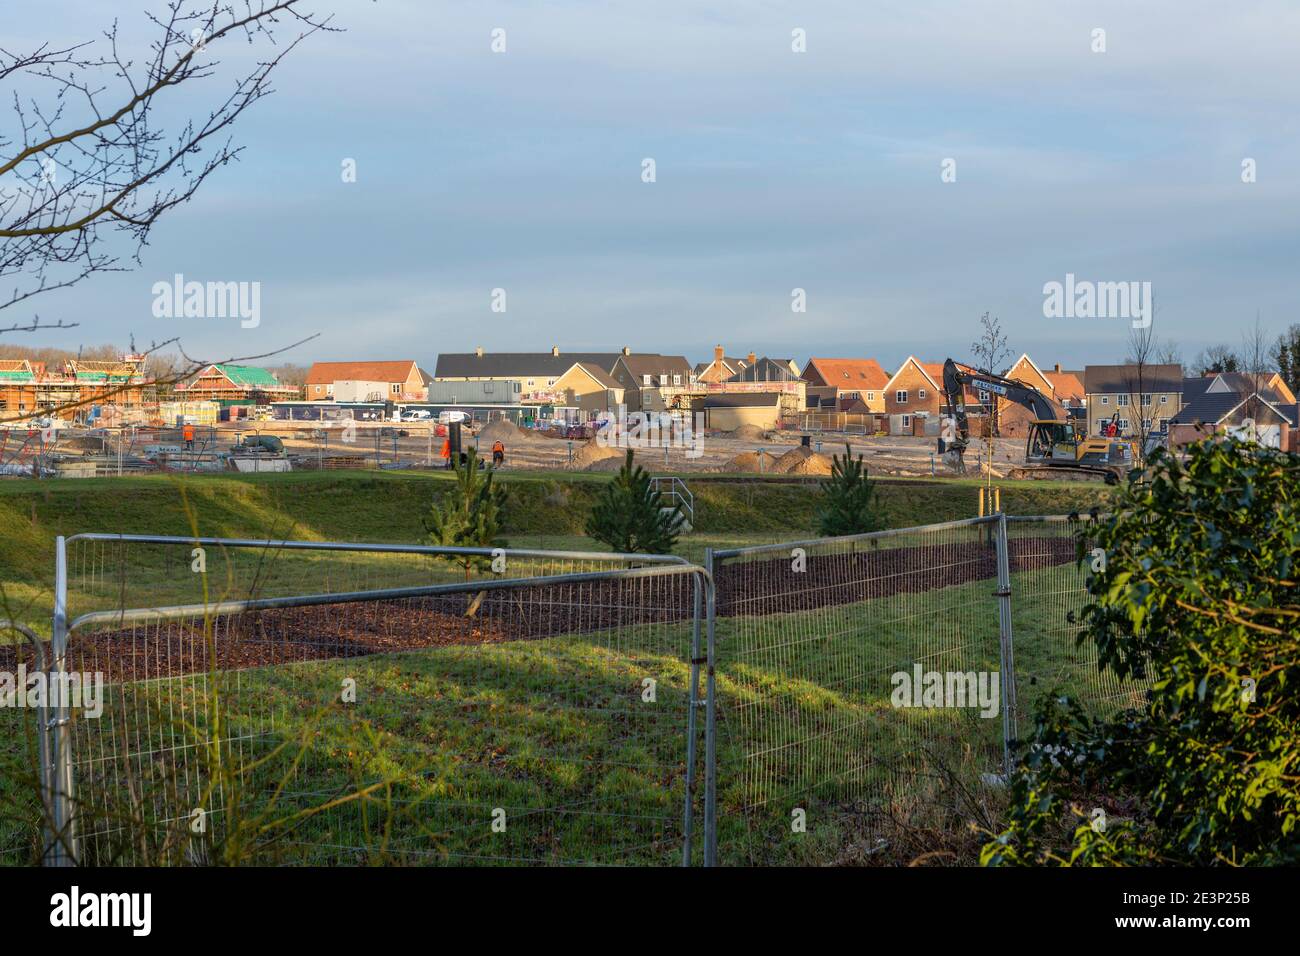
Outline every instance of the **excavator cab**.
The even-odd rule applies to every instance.
[[[1037,420],[1032,422],[1027,439],[1026,454],[1027,461],[1075,461],[1077,457],[1077,435],[1071,423],[1063,421],[1053,421]]]

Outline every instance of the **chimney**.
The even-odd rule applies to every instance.
[[[716,345],[714,352],[714,362],[720,365],[722,363],[724,355],[724,348],[720,345]]]
[[[1061,373],[1062,369],[1060,363],[1056,363],[1054,367],[1054,373]]]
[[[756,357],[754,352],[750,351],[747,356],[747,362],[749,366],[753,366],[756,362]]]
[[[482,358],[484,355],[484,350],[482,346],[480,346],[475,348],[475,354],[477,358]]]
[[[551,353],[553,357],[559,357],[560,352],[557,346],[552,346]]]
[[[621,350],[622,355],[629,356],[631,353],[630,347],[624,345]]]

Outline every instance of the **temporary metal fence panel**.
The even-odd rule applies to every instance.
[[[1090,554],[1089,525],[1061,517],[995,516],[856,536],[709,552],[704,571],[679,558],[522,550],[96,535],[60,540],[51,658],[55,670],[105,677],[101,716],[62,706],[37,722],[53,729],[39,759],[45,796],[34,805],[61,838],[43,843],[50,862],[133,863],[228,861],[339,863],[795,863],[905,856],[907,840],[989,812],[1013,742],[1044,695],[1064,689],[1098,712],[1141,703],[1143,689],[1097,671],[1095,649],[1077,640]]]
[[[1111,671],[1100,671],[1095,643],[1078,639],[1082,626],[1081,613],[1088,600],[1087,581],[1094,564],[1105,557],[1096,552],[1092,533],[1098,519],[1087,516],[1007,516],[1008,551],[1014,612],[1017,702],[1012,716],[1017,734],[1031,734],[1033,714],[1045,695],[1067,693],[1099,717],[1126,707],[1141,707],[1146,686],[1136,681],[1122,681]]]
[[[970,795],[1003,767],[1005,735],[999,594],[998,517],[878,533],[712,552],[706,560],[718,590],[713,626],[717,658],[717,836],[721,863],[779,864],[862,858],[885,849],[899,832],[941,824],[954,791]],[[952,706],[931,707],[936,678],[941,699]]]
[[[522,551],[93,535],[69,539],[66,585],[72,617],[54,626],[54,656],[68,674],[101,675],[106,684],[98,717],[73,707],[56,738],[69,796],[62,841],[71,860],[83,864],[219,862],[300,863],[671,863],[702,859],[706,836],[696,824],[700,683],[708,658],[700,625],[709,596],[707,576],[680,559]]]

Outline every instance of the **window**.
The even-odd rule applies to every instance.
[[[333,397],[334,391],[334,386],[332,383],[325,386],[326,394]],[[317,386],[318,393],[320,386]]]
[[[926,389],[922,388],[918,390],[918,399],[922,401],[926,400]]]
[[[673,376],[673,386],[680,386],[682,383],[682,375],[676,372]]]
[[[904,389],[896,391],[896,404],[906,404],[908,401],[908,391]]]
[[[1100,401],[1101,405],[1108,405],[1109,401],[1109,396],[1102,396]]]
[[[535,385],[535,380],[531,378],[527,380],[527,385],[531,387]]]
[[[1167,404],[1168,399],[1168,395],[1160,395],[1160,404]]]
[[[645,373],[642,377],[642,386],[651,386],[652,382],[652,377],[649,373]]]
[[[554,385],[556,381],[556,379],[552,378],[548,380],[548,387]]]
[[[906,414],[902,416],[902,425],[903,429],[907,430],[912,427],[912,416]]]
[[[401,387],[400,383],[393,383],[390,385],[392,394],[400,394]]]
[[[990,404],[990,393],[984,389],[978,389],[977,392],[979,403],[986,405]]]
[[[866,399],[868,402],[873,401],[875,397],[873,392],[866,392]]]
[[[1141,397],[1141,402],[1142,406],[1147,407],[1152,405],[1152,394],[1143,394]]]
[[[1117,396],[1117,405],[1120,407],[1128,407],[1130,403],[1128,395],[1121,394]]]
[[[490,382],[484,382],[484,394],[492,394],[494,390],[494,383]]]

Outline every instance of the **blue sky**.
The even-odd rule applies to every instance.
[[[317,0],[348,32],[312,37],[279,71],[275,93],[243,117],[235,136],[246,152],[157,230],[139,268],[44,297],[40,315],[81,324],[32,343],[65,346],[180,336],[189,355],[213,359],[267,351],[317,332],[320,337],[282,360],[414,357],[430,369],[438,351],[620,348],[704,356],[719,342],[732,354],[875,356],[890,367],[912,352],[928,360],[967,356],[982,311],[1000,316],[1014,353],[1071,366],[1122,359],[1129,329],[1123,319],[1044,319],[1042,284],[1066,277],[1153,282],[1159,337],[1177,341],[1187,361],[1211,342],[1236,344],[1257,313],[1274,334],[1300,318],[1300,6],[1291,2],[898,2],[460,2]],[[7,0],[3,47],[94,38],[115,8],[127,42],[146,39],[142,10],[159,0]],[[197,280],[261,282],[262,323],[250,330],[229,319],[154,319],[150,287],[178,272]],[[491,289],[507,290],[507,313],[490,311]],[[1242,158],[1257,161],[1258,182],[1241,183]],[[807,53],[790,52],[793,28],[807,30]],[[790,293],[806,289],[808,313],[791,313]],[[507,53],[491,53],[490,32],[506,29]],[[655,158],[658,182],[641,182],[642,158]],[[357,160],[357,183],[341,182],[342,159]],[[940,163],[955,158],[957,182],[941,182]],[[1106,53],[1091,52],[1093,28],[1106,30]]]

